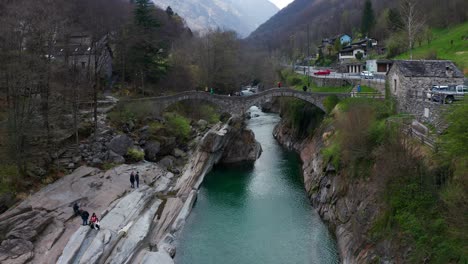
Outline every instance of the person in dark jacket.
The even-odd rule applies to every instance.
[[[139,173],[138,170],[135,176],[136,186],[136,188],[139,188]]]
[[[130,175],[130,178],[131,188],[134,188],[135,177],[133,171],[132,171]]]
[[[76,216],[80,215],[80,212],[78,204],[75,202],[73,206],[74,216]]]
[[[82,211],[81,213],[81,217],[83,221],[83,226],[88,225],[88,223],[89,213],[86,211]]]

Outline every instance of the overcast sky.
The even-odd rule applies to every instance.
[[[290,3],[294,1],[295,0],[271,0],[269,1],[273,3],[281,9],[285,7]]]

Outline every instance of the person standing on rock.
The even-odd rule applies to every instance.
[[[86,211],[82,211],[81,213],[81,217],[83,221],[83,226],[88,225],[88,223],[89,213]]]
[[[130,175],[130,178],[131,188],[134,188],[135,176],[133,170]]]
[[[95,213],[93,213],[90,220],[91,222],[91,228],[93,228],[99,230],[100,230],[100,224],[98,219]]]
[[[135,176],[136,186],[136,188],[139,188],[139,173],[138,170]]]
[[[75,202],[73,206],[74,214],[75,217],[81,214],[80,213],[80,212],[78,204]]]

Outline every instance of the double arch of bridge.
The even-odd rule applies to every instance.
[[[300,99],[316,106],[326,112],[323,102],[325,98],[333,94],[341,99],[351,96],[347,93],[322,93],[306,92],[285,88],[274,88],[248,96],[231,96],[211,94],[206,92],[192,91],[184,92],[169,96],[153,97],[129,100],[124,102],[132,101],[153,102],[158,109],[159,110],[163,110],[172,105],[178,102],[190,100],[201,100],[206,101],[218,106],[221,111],[230,113],[231,114],[242,114],[253,106],[259,106],[264,103],[271,100],[276,97],[290,97]]]

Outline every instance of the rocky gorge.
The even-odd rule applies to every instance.
[[[183,151],[172,150],[170,155],[155,162],[144,161],[132,164],[117,164],[125,162],[123,155],[131,148],[136,146],[133,140],[124,135],[116,135],[111,132],[101,133],[101,139],[92,144],[83,144],[81,148],[87,163],[75,169],[70,174],[47,186],[4,213],[0,217],[0,263],[174,263],[172,258],[176,253],[174,240],[189,214],[196,199],[198,189],[205,175],[217,162],[226,163],[246,161],[255,161],[261,153],[261,149],[252,132],[246,129],[242,118],[234,116],[225,123],[218,123],[197,137],[192,144],[196,146],[193,150]],[[91,213],[95,212],[101,219],[101,230],[97,231],[86,226],[80,226],[82,219],[73,216],[72,205],[76,202],[83,209]],[[94,145],[97,153],[108,153],[102,159],[113,159],[116,166],[106,171],[92,166],[99,165],[101,158],[91,155]],[[132,189],[129,184],[129,173],[137,170],[140,174],[140,188]],[[154,148],[164,149],[164,144]]]
[[[322,151],[329,143],[329,138],[334,132],[333,126],[325,124],[316,129],[313,136],[301,139],[297,138],[287,122],[284,120],[274,128],[274,137],[284,146],[299,153],[302,163],[304,186],[312,204],[322,219],[328,226],[331,232],[335,234],[342,263],[400,263],[405,260],[401,258],[411,250],[399,246],[397,241],[376,241],[372,239],[372,225],[379,213],[381,205],[379,197],[378,184],[375,178],[350,179],[348,175],[335,168],[329,160],[325,160]]]

